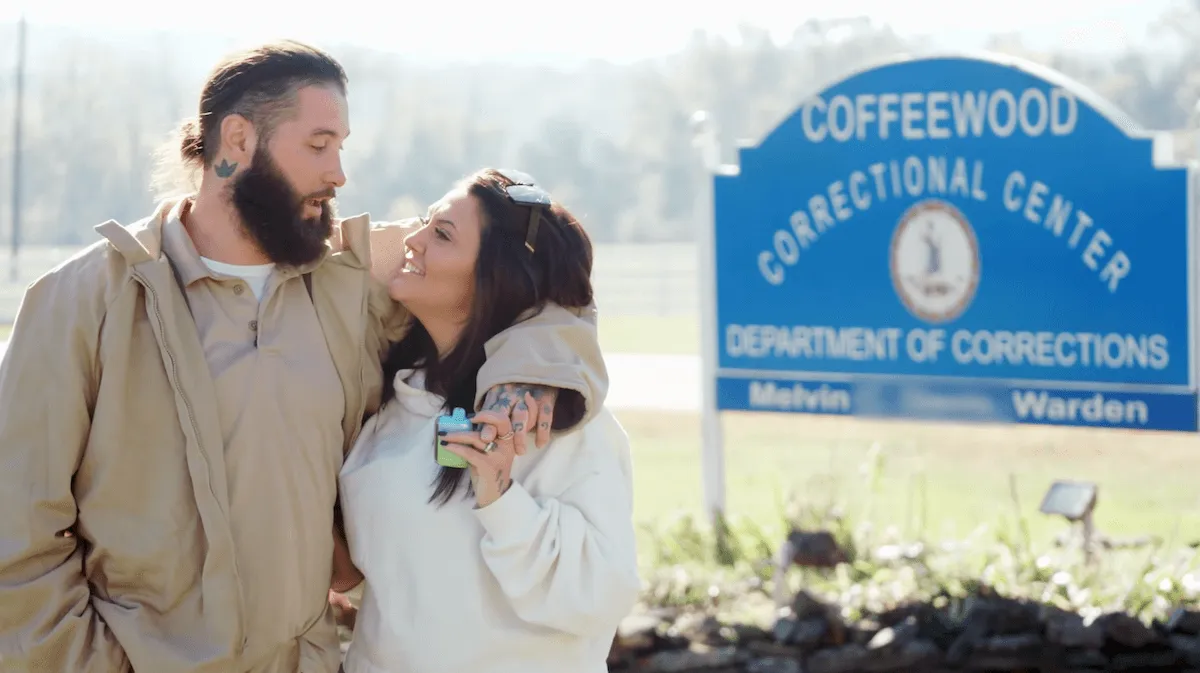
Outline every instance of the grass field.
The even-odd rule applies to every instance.
[[[652,316],[648,315],[622,315],[608,316],[601,314],[598,329],[602,349],[608,353],[668,354],[694,355],[699,353],[699,317],[695,315]]]
[[[1200,542],[1200,492],[1195,483],[1200,470],[1200,439],[1178,434],[1021,427],[926,424],[767,414],[727,414],[724,419],[727,513],[732,517],[749,517],[761,526],[777,525],[785,504],[792,496],[812,505],[838,504],[849,517],[881,527],[894,525],[904,534],[937,540],[959,538],[986,526],[1015,522],[1016,507],[1010,492],[1010,475],[1015,476],[1020,510],[1028,520],[1033,539],[1044,543],[1067,528],[1066,522],[1037,513],[1043,494],[1054,479],[1093,480],[1100,486],[1095,520],[1099,532],[1119,538],[1154,535],[1175,543]],[[702,508],[698,417],[693,414],[622,412],[617,414],[631,438],[635,463],[636,516],[640,522],[660,521],[682,512],[700,515]],[[877,479],[874,498],[870,496],[869,479]]]

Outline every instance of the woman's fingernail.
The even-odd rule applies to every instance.
[[[445,440],[440,440],[440,445],[445,446],[449,445],[447,444],[449,443]]]
[[[438,436],[444,436],[448,434],[448,431],[440,430],[437,432]]]

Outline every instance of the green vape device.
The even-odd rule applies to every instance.
[[[449,433],[468,432],[473,430],[472,423],[467,419],[464,408],[455,408],[451,415],[440,415],[437,420],[437,431]],[[438,464],[447,467],[466,468],[470,465],[459,456],[441,446],[440,442],[442,438],[440,435],[435,437],[435,457]]]

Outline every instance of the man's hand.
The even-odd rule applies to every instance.
[[[512,430],[515,435],[515,447],[516,455],[522,455],[527,451],[529,430],[535,429],[535,446],[542,449],[549,441],[558,389],[553,387],[521,384],[503,384],[491,388],[486,394],[481,411],[497,412],[511,418]],[[491,426],[485,426],[481,433],[481,440],[486,443],[496,439],[496,429]]]
[[[394,225],[372,228],[369,235],[372,264],[371,273],[377,282],[387,284],[393,279],[404,265],[407,252],[405,239],[419,228],[419,221],[413,218]]]

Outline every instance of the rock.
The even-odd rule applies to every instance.
[[[744,661],[747,657],[735,647],[729,646],[718,648],[693,647],[688,649],[658,652],[649,657],[639,669],[648,673],[677,673],[732,666]]]
[[[1105,638],[1105,632],[1101,625],[1095,623],[1087,624],[1080,615],[1063,611],[1058,611],[1045,619],[1045,631],[1047,642],[1069,648],[1089,648],[1098,649],[1104,646]]]
[[[694,613],[686,613],[678,617],[668,630],[668,635],[681,637],[690,642],[696,642],[708,645],[717,646],[729,644],[729,640],[722,633],[724,625],[712,615],[696,612]]]
[[[1037,604],[998,597],[982,600],[980,606],[985,614],[992,633],[998,635],[1033,633],[1042,631],[1041,609]]]
[[[883,626],[893,626],[910,618],[915,618],[917,622],[924,622],[935,614],[934,609],[930,606],[918,603],[909,603],[886,611],[878,616],[878,623]]]
[[[1112,657],[1109,668],[1115,671],[1124,671],[1149,672],[1158,669],[1164,669],[1177,670],[1178,666],[1182,659],[1182,655],[1174,650],[1164,650],[1157,652],[1138,652],[1117,654]]]
[[[862,670],[871,673],[875,673],[891,671],[910,671],[927,670],[941,661],[942,655],[938,647],[929,640],[911,640],[894,650],[887,651],[881,649],[871,653],[862,665]]]
[[[784,616],[777,619],[773,627],[772,635],[775,641],[782,644],[787,644],[791,642],[799,626],[799,620],[792,616]]]
[[[821,650],[808,658],[806,667],[807,673],[850,673],[860,670],[868,657],[868,651],[864,646],[856,644],[850,644],[839,647]]]
[[[776,643],[795,646],[803,651],[811,651],[824,642],[830,630],[824,616],[817,616],[800,619],[789,616],[779,618],[774,627],[773,634]]]
[[[1189,610],[1181,607],[1174,610],[1168,619],[1165,625],[1168,632],[1186,635],[1200,635],[1200,611]]]
[[[1079,650],[1066,652],[1063,658],[1063,662],[1068,669],[1108,668],[1109,660],[1103,653],[1096,650],[1089,649],[1087,650]]]
[[[770,641],[772,637],[771,633],[760,627],[755,625],[737,624],[722,627],[722,634],[728,638],[728,640],[744,645],[759,641]]]
[[[800,530],[792,530],[787,537],[787,543],[792,553],[792,562],[796,565],[807,567],[830,568],[847,560],[847,555],[837,542],[833,535],[827,531],[808,532]]]
[[[669,637],[665,635],[671,623],[663,613],[630,614],[618,626],[607,660],[609,668],[618,668],[630,665],[640,656],[662,650],[686,647],[687,640],[679,636]]]
[[[866,646],[867,650],[871,651],[884,650],[893,652],[902,648],[917,637],[919,633],[919,627],[915,617],[909,617],[904,621],[891,627],[886,627],[876,633]]]
[[[823,616],[829,613],[833,608],[818,598],[806,591],[801,590],[796,595],[792,603],[792,614],[798,619],[802,620],[810,617]]]
[[[848,629],[848,639],[852,642],[864,645],[868,643],[884,626],[880,622],[870,618],[865,618]]]
[[[745,650],[751,654],[764,658],[787,658],[796,656],[798,652],[796,648],[792,646],[768,641],[755,641],[749,643],[745,646]]]
[[[965,664],[968,659],[990,632],[989,615],[986,608],[978,603],[974,603],[968,608],[960,630],[957,636],[947,649],[945,661],[952,666],[959,666]]]
[[[1045,643],[1041,637],[1035,634],[1019,634],[1013,635],[992,636],[979,643],[969,659],[968,668],[979,670],[1016,670],[1038,667],[1045,655]]]
[[[1173,649],[1179,653],[1183,659],[1188,665],[1200,667],[1200,636],[1170,635],[1169,642]]]
[[[802,669],[799,661],[791,658],[775,657],[766,657],[753,660],[747,665],[745,669],[747,673],[802,673]]]
[[[955,624],[949,615],[943,612],[935,612],[931,611],[926,619],[920,620],[920,637],[932,642],[944,651],[948,650],[960,633],[959,625]]]
[[[824,619],[818,617],[806,619],[798,623],[796,628],[788,643],[794,645],[804,652],[812,651],[822,644],[829,632],[829,627]]]
[[[632,652],[647,651],[655,647],[660,639],[659,629],[663,627],[663,620],[653,615],[635,614],[627,617],[620,623],[614,641],[614,647],[626,651]]]
[[[953,670],[1022,673],[1037,670],[1072,672],[1095,671],[1200,671],[1200,635],[1194,611],[1176,610],[1167,620],[1148,626],[1129,614],[1107,613],[1094,621],[1058,608],[1011,600],[987,591],[934,604],[903,605],[847,625],[837,607],[808,592],[799,592],[769,630],[754,625],[724,622],[715,616],[716,607],[673,614],[641,614],[628,617],[617,631],[608,670],[635,673],[942,673]]]
[[[1096,620],[1096,624],[1102,629],[1108,638],[1121,645],[1131,648],[1141,648],[1159,640],[1158,634],[1139,620],[1129,615],[1121,613],[1110,613],[1102,616]]]

